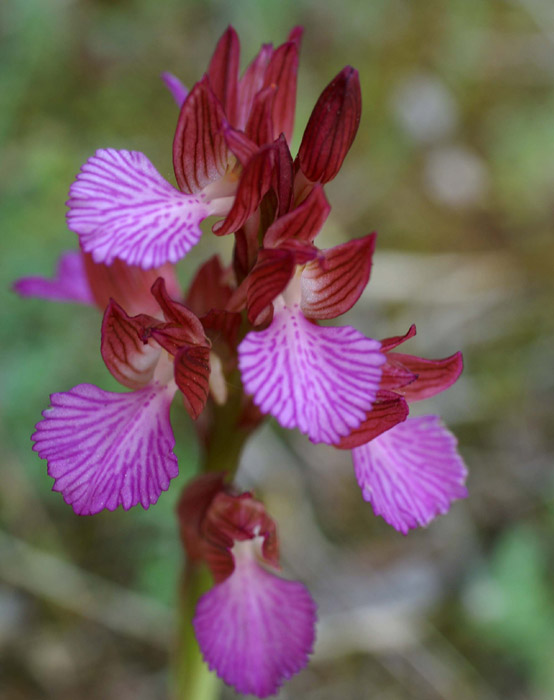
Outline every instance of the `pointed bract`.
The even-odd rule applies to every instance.
[[[169,419],[169,409],[176,387],[154,384],[130,393],[116,393],[104,391],[90,384],[81,384],[66,393],[51,394],[52,407],[43,412],[44,417],[37,425],[33,436],[34,448],[41,458],[48,459],[48,474],[55,479],[53,490],[61,492],[66,502],[80,515],[94,514],[104,509],[113,510],[122,505],[126,510],[140,503],[145,509],[155,503],[162,491],[167,490],[170,480],[178,474],[177,460],[173,452],[174,438]]]
[[[100,150],[83,165],[69,192],[67,220],[69,228],[79,235],[82,249],[91,253],[95,262],[111,264],[117,257],[127,263],[147,269],[180,260],[199,240],[201,235],[200,222],[210,214],[206,202],[200,197],[180,193],[161,176],[144,154],[134,151],[107,150]]]
[[[298,159],[301,170],[310,181],[325,183],[333,179],[337,174],[358,130],[361,113],[361,93],[358,72],[348,65],[337,75],[325,89],[318,100],[306,127],[298,154]]]
[[[337,443],[363,422],[375,399],[381,376],[381,368],[385,360],[378,341],[367,338],[352,327],[320,327],[307,320],[296,305],[292,308],[283,307],[276,313],[270,326],[261,332],[249,332],[239,347],[239,365],[245,391],[253,396],[254,401],[263,413],[271,413],[284,428],[298,428],[314,442]]]
[[[365,445],[352,450],[355,472],[365,500],[370,501],[376,514],[381,516],[396,529],[405,534],[412,528],[426,525],[437,515],[448,511],[453,500],[467,497],[467,492],[464,485],[467,471],[463,461],[456,449],[457,441],[453,434],[448,431],[437,416],[423,416],[406,420]]]
[[[184,397],[186,409],[191,417],[196,420],[204,408],[209,394],[210,363],[209,359],[210,349],[208,345],[189,345],[181,348],[177,353],[174,360],[175,380]]]
[[[329,214],[331,208],[326,198],[322,187],[318,185],[312,189],[307,198],[291,211],[277,219],[267,230],[264,237],[264,246],[269,247],[277,247],[284,241],[292,239],[311,243],[320,231]]]
[[[317,319],[332,319],[347,312],[358,300],[369,280],[375,243],[375,233],[360,239],[353,240],[324,251],[316,260],[307,264],[301,276],[301,288],[302,292],[301,309],[308,318]]]
[[[246,135],[259,146],[273,142],[273,107],[277,92],[277,87],[273,84],[261,90],[255,97],[245,131]]]
[[[275,249],[262,249],[258,255],[258,260],[249,277],[247,295],[248,320],[254,325],[258,317],[275,298],[284,291],[293,275],[295,267],[294,255],[290,251]]]
[[[94,305],[94,300],[87,277],[83,257],[80,251],[67,251],[61,255],[58,261],[54,278],[50,279],[42,277],[28,277],[17,280],[12,287],[22,297],[36,297],[53,301],[81,303],[87,305]]]
[[[276,151],[272,145],[261,148],[247,163],[242,173],[232,207],[225,219],[212,227],[213,232],[220,236],[236,231],[241,228],[249,217],[256,210],[271,184],[271,176]]]

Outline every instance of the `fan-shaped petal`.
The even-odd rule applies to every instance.
[[[315,639],[316,606],[306,587],[298,582],[285,580],[263,569],[253,558],[248,556],[236,561],[235,569],[229,577],[201,597],[193,623],[200,648],[207,663],[223,680],[241,693],[252,694],[262,698],[276,693],[281,684],[305,667]],[[238,542],[234,549],[251,547],[251,542]]]
[[[83,165],[69,193],[67,220],[69,228],[78,234],[84,251],[92,253],[95,262],[110,264],[118,257],[129,265],[136,265],[146,269],[160,266],[168,262],[174,263],[184,257],[199,240],[201,235],[200,222],[209,215],[209,207],[202,195],[183,194],[170,185],[158,172],[144,154],[134,151],[100,150]]]
[[[334,444],[361,424],[372,405],[377,393],[385,357],[380,351],[380,342],[368,338],[352,327],[320,327],[307,320],[296,304],[293,308],[283,307],[276,313],[270,326],[261,332],[249,332],[239,346],[239,365],[246,392],[253,395],[255,404],[265,413],[270,413],[286,428],[296,427],[313,441]]]
[[[176,387],[173,383],[169,385],[152,384],[137,391],[126,393],[112,393],[89,384],[81,384],[65,393],[58,393],[51,396],[52,407],[43,412],[44,417],[37,425],[33,436],[34,446],[40,457],[48,460],[48,474],[55,479],[53,490],[61,492],[65,500],[80,515],[94,514],[104,509],[113,510],[122,505],[126,510],[139,503],[145,508],[156,502],[161,492],[168,489],[170,480],[178,474],[177,460],[173,452],[174,438],[169,417],[169,409]]]
[[[467,497],[467,492],[464,483],[466,476],[466,467],[456,448],[457,441],[454,435],[448,431],[437,416],[422,416],[408,419],[382,434],[367,444],[352,450],[355,472],[365,500],[370,501],[376,514],[381,516],[396,529],[405,534],[409,529],[427,525],[436,515],[447,513],[453,500]]]

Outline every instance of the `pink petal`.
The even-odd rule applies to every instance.
[[[94,299],[88,281],[85,269],[83,257],[80,251],[69,251],[62,254],[58,260],[55,277],[51,279],[40,277],[28,277],[19,279],[14,283],[13,288],[18,294],[24,297],[37,297],[53,301],[74,302],[90,305],[94,305]]]
[[[276,693],[281,684],[305,667],[315,639],[316,606],[307,589],[301,583],[282,579],[259,566],[253,558],[249,557],[238,563],[232,575],[200,598],[193,623],[200,648],[207,664],[221,678],[239,692],[263,698]],[[238,543],[247,547],[251,543]]]
[[[146,269],[177,261],[184,257],[199,240],[201,235],[200,222],[209,215],[208,206],[201,196],[187,195],[179,192],[163,179],[148,159],[139,151],[100,150],[82,166],[81,171],[70,189],[69,210],[67,217],[69,228],[78,234],[84,251],[92,253],[95,262],[110,264],[118,257],[129,265],[136,265]]]
[[[48,460],[48,474],[56,480],[52,490],[61,492],[65,500],[80,515],[94,514],[105,508],[112,511],[120,505],[126,510],[140,503],[145,509],[156,502],[161,492],[168,489],[170,480],[178,474],[177,459],[173,453],[174,439],[169,417],[170,404],[175,391],[175,385],[152,385],[130,393],[118,393],[108,392],[89,384],[81,384],[66,393],[51,394],[52,407],[43,412],[44,417],[37,425],[33,436],[34,446],[40,457]]]
[[[370,501],[376,514],[381,516],[396,529],[405,534],[409,529],[427,525],[436,515],[447,513],[452,501],[468,496],[464,484],[467,472],[465,465],[456,448],[457,441],[454,435],[446,429],[437,416],[410,418],[366,444],[352,450],[355,472],[365,500]]]
[[[188,90],[178,78],[169,72],[163,72],[160,76],[171,93],[178,107],[181,108],[188,94]]]
[[[298,428],[314,442],[337,443],[365,420],[376,396],[381,376],[381,368],[385,360],[379,342],[368,338],[352,327],[320,327],[307,320],[296,305],[292,308],[284,307],[276,313],[270,326],[261,332],[249,332],[239,347],[239,365],[245,390],[254,397],[254,401],[263,413],[270,413],[286,428]]]

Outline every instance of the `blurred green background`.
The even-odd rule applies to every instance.
[[[114,388],[98,352],[100,316],[94,309],[17,298],[8,289],[17,276],[52,273],[58,253],[77,244],[64,222],[66,192],[81,164],[100,146],[143,150],[165,176],[171,178],[171,146],[177,111],[158,74],[169,69],[190,86],[202,75],[218,37],[230,22],[240,32],[244,65],[263,42],[281,42],[296,23],[306,27],[301,59],[295,148],[319,92],[347,62],[360,70],[364,107],[359,134],[338,178],[326,189],[334,209],[320,240],[327,245],[378,230],[378,247],[371,284],[349,319],[374,338],[402,333],[415,321],[419,334],[407,351],[433,357],[463,349],[467,368],[459,385],[421,409],[440,412],[457,436],[470,470],[469,497],[425,530],[402,537],[374,515],[361,498],[348,456],[267,425],[247,449],[238,478],[263,496],[279,524],[286,572],[310,585],[320,608],[319,642],[311,666],[282,689],[280,698],[412,700],[544,700],[554,697],[553,495],[554,391],[552,348],[554,337],[554,7],[550,0],[340,0],[2,0],[0,7],[0,137],[1,325],[0,696],[3,700],[150,699],[164,697],[168,650],[174,623],[174,592],[182,561],[173,513],[179,482],[153,508],[78,518],[51,489],[45,466],[31,451],[29,437],[50,394],[87,381]],[[197,452],[185,414],[175,407],[181,485],[196,469]],[[207,236],[181,266],[183,281],[217,247],[227,255],[230,243]]]

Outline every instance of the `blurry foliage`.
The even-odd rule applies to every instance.
[[[411,276],[392,275],[377,292],[369,285],[364,331],[375,336],[402,332],[414,320],[420,332],[410,351],[432,354],[464,349],[467,370],[463,381],[437,403],[457,433],[470,470],[470,499],[424,531],[402,538],[374,518],[358,494],[346,456],[327,451],[319,462],[304,446],[302,482],[284,472],[265,475],[258,484],[282,509],[283,552],[294,552],[297,539],[313,564],[323,540],[348,569],[341,573],[361,598],[372,593],[375,579],[399,568],[401,578],[418,563],[438,573],[440,585],[424,587],[431,602],[418,604],[435,624],[435,636],[408,652],[345,653],[328,664],[315,664],[283,691],[282,697],[417,698],[549,698],[554,692],[552,669],[554,602],[552,596],[554,383],[552,379],[554,223],[554,142],[552,132],[554,105],[554,14],[549,0],[390,0],[323,2],[312,0],[4,0],[0,4],[0,224],[2,247],[0,258],[2,460],[1,529],[92,573],[172,605],[181,559],[173,512],[180,486],[195,470],[197,450],[181,405],[174,406],[181,476],[154,508],[77,519],[52,488],[43,463],[30,450],[29,436],[50,394],[85,381],[116,389],[98,353],[100,316],[96,310],[14,298],[8,287],[17,276],[51,273],[60,252],[77,244],[64,222],[66,190],[80,166],[99,146],[143,150],[165,176],[171,178],[171,146],[177,110],[158,77],[163,70],[172,71],[190,85],[202,75],[218,35],[231,22],[241,34],[244,62],[264,41],[280,42],[295,23],[306,27],[301,63],[295,147],[320,89],[348,62],[360,70],[364,107],[359,135],[339,177],[327,188],[333,211],[321,240],[326,244],[378,230],[377,272],[386,253],[459,255],[460,271],[468,256],[488,253],[505,273],[497,285],[492,263],[481,268],[482,281],[453,275],[443,283],[462,290],[456,302],[444,302],[440,288],[433,297],[396,291]],[[4,698],[160,698],[164,659],[145,644],[127,642],[39,597],[0,590],[0,649],[13,648]],[[230,243],[206,236],[182,266],[183,279],[217,247],[228,252]],[[294,509],[278,489],[289,482],[312,494],[313,513],[303,513],[304,495]],[[312,577],[298,565],[298,575],[318,588],[325,613],[327,569]],[[343,603],[355,598],[348,587],[333,594]],[[308,530],[302,518],[312,517],[321,529]],[[491,293],[471,296],[476,281]]]

